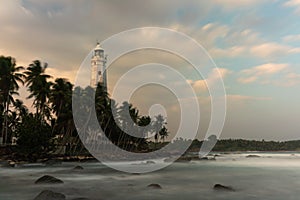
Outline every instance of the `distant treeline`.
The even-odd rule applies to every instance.
[[[258,141],[254,140],[234,139],[226,139],[224,140],[218,140],[218,141],[215,146],[214,145],[213,151],[262,151],[300,151],[300,140],[290,141],[277,142],[275,141],[263,141],[265,140]],[[197,150],[201,147],[202,143],[202,141],[196,140],[194,140],[191,145],[189,149],[190,151]]]

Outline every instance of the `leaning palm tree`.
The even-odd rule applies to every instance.
[[[42,63],[38,60],[34,60],[32,64],[31,63],[25,72],[24,72],[26,76],[25,80],[26,84],[27,87],[28,85],[28,90],[31,94],[27,97],[30,98],[34,98],[33,104],[36,109],[36,115],[40,117],[42,119],[46,118],[50,119],[50,108],[48,104],[48,101],[50,96],[52,83],[47,81],[52,76],[45,74],[46,67],[47,69],[47,64],[45,63],[42,67]]]
[[[14,102],[13,94],[14,95],[18,94],[17,91],[19,88],[19,83],[24,83],[23,81],[24,75],[19,71],[23,70],[23,67],[17,67],[16,65],[16,61],[13,57],[8,57],[0,56],[0,93],[1,93],[0,97],[1,109],[2,107],[4,117],[3,118],[2,129],[1,134],[2,132],[2,141],[4,144],[7,143],[8,123],[7,118],[8,120],[8,116],[10,104]]]

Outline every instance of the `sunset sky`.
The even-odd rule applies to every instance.
[[[227,95],[227,117],[221,138],[235,138],[277,140],[300,139],[300,0],[289,0],[285,1],[277,0],[213,0],[209,1],[195,0],[186,1],[178,0],[168,0],[164,1],[152,0],[148,1],[134,0],[93,0],[89,1],[79,0],[0,0],[0,55],[16,57],[18,65],[27,66],[34,60],[38,59],[49,64],[48,73],[55,77],[67,78],[73,82],[79,67],[86,56],[95,47],[96,41],[100,42],[115,34],[129,29],[149,26],[169,28],[184,33],[193,38],[205,48],[220,69],[223,77]],[[111,80],[117,81],[119,74],[122,70],[131,68],[129,63],[142,64],[133,56],[118,62],[125,68],[114,67],[115,73],[111,72]],[[146,103],[151,104],[158,100],[157,95],[159,91],[154,88],[145,91],[153,93],[147,99]],[[140,97],[147,95],[142,92],[133,101],[143,112],[145,100]],[[201,90],[202,79],[188,80],[195,90]],[[168,116],[171,131],[175,130],[178,117]],[[149,51],[142,61],[154,61],[158,54]],[[177,60],[169,55],[160,57],[160,62],[164,60],[171,65]],[[24,87],[21,91],[21,98],[29,104]],[[184,69],[184,62],[177,61],[174,67]],[[201,106],[207,109],[207,102],[202,101]]]

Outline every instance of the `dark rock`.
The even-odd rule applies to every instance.
[[[74,170],[81,170],[85,169],[81,166],[77,166],[72,169]]]
[[[8,165],[11,167],[15,167],[16,166],[16,162],[12,161],[8,162]]]
[[[185,163],[189,162],[193,159],[190,157],[181,156],[183,157],[179,157],[175,162],[178,162]]]
[[[65,183],[61,180],[51,176],[47,175],[44,176],[40,178],[36,181],[35,180],[35,184],[61,184]]]
[[[133,175],[142,175],[139,173],[130,173]]]
[[[236,191],[230,186],[226,186],[219,184],[215,184],[213,188],[214,190],[225,191]]]
[[[146,164],[155,164],[155,162],[150,160],[146,161]]]
[[[199,159],[197,160],[203,160],[201,161],[205,160],[214,161],[216,160],[215,156],[206,156],[202,157],[199,158],[198,156]]]
[[[170,162],[168,163],[172,162],[187,163],[193,160],[192,157],[180,156],[182,157],[176,158],[178,159],[174,158],[168,158],[164,159],[164,162]]]
[[[15,167],[16,165],[17,164],[13,161],[1,161],[0,165],[4,167]]]
[[[201,157],[200,160],[209,160],[209,158],[205,156],[206,157]]]
[[[255,155],[247,155],[246,158],[259,158],[261,156]]]
[[[42,191],[38,196],[33,199],[36,200],[65,200],[66,198],[66,196],[65,195],[60,193],[56,193],[52,191],[48,190],[44,190],[46,191]]]
[[[155,189],[162,189],[162,187],[158,184],[149,184],[147,187]]]

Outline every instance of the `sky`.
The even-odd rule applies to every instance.
[[[0,55],[11,56],[15,57],[18,65],[27,66],[34,60],[38,59],[49,64],[47,73],[55,77],[62,77],[74,82],[79,68],[84,59],[95,46],[97,41],[101,42],[113,35],[130,29],[144,27],[160,27],[175,30],[183,33],[194,39],[205,48],[218,67],[224,82],[227,96],[227,113],[224,128],[220,138],[234,138],[276,140],[291,140],[300,138],[300,108],[299,104],[300,100],[300,0],[288,0],[284,1],[276,0],[214,0],[208,1],[194,0],[184,1],[178,0],[152,1],[128,0],[92,0],[88,1],[78,0],[8,0],[0,0]],[[112,88],[122,74],[127,71],[133,66],[150,62],[156,62],[168,64],[187,76],[187,80],[197,93],[201,111],[201,117],[199,138],[203,137],[210,119],[210,100],[204,80],[208,79],[194,75],[188,63],[181,59],[165,52],[149,51],[133,52],[117,60],[108,72],[109,84]],[[180,112],[174,95],[162,87],[154,86],[146,86],[136,91],[131,100],[143,113],[147,113],[151,105],[159,103],[166,106],[168,125],[171,131],[175,133],[180,121]],[[21,97],[30,107],[30,101],[26,99],[26,88],[21,88]],[[132,37],[127,43],[136,42],[140,39]],[[140,76],[151,76],[146,73]]]

